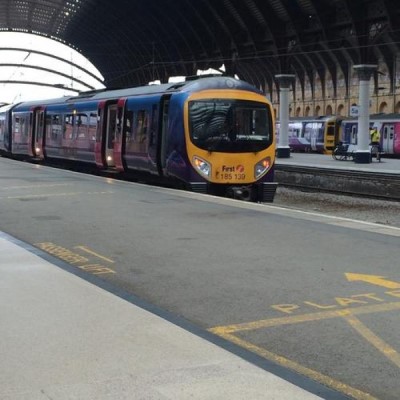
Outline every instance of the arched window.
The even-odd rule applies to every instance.
[[[379,113],[387,113],[388,107],[387,103],[386,102],[382,102],[380,105],[379,109]]]
[[[310,114],[310,108],[308,105],[305,109],[304,117],[305,116],[309,116]]]
[[[321,108],[320,106],[316,106],[315,111],[315,116],[320,116],[320,112]]]
[[[398,102],[395,107],[395,111],[396,113],[400,113],[400,102]]]
[[[326,115],[328,116],[332,115],[333,111],[332,110],[332,106],[330,105],[329,104],[326,108]]]
[[[301,114],[301,107],[297,107],[296,110],[296,117],[299,117]]]
[[[337,109],[337,114],[338,116],[342,116],[343,115],[344,105],[342,104],[340,104]]]

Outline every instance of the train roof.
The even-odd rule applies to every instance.
[[[295,117],[290,117],[289,122],[322,122],[326,121],[330,119],[337,118],[336,116],[332,115],[328,116],[321,116]]]
[[[20,109],[23,110],[31,109],[32,107],[39,106],[44,106],[59,103],[64,102],[71,98],[72,97],[66,96],[63,97],[48,99],[39,100],[27,101],[12,105],[15,106],[16,110]]]
[[[15,106],[11,104],[4,104],[0,106],[0,113],[9,111],[11,109]]]
[[[48,105],[60,103],[77,102],[81,100],[86,101],[91,100],[96,101],[108,99],[117,99],[142,95],[146,95],[159,94],[159,95],[177,92],[181,92],[198,91],[210,89],[228,89],[245,90],[263,94],[256,87],[244,81],[238,80],[234,78],[225,76],[208,76],[204,77],[201,76],[197,77],[189,77],[184,81],[176,83],[157,84],[130,88],[105,89],[83,92],[76,96],[64,97],[43,100],[23,102],[19,106],[25,109],[40,105]]]
[[[372,120],[376,121],[377,120],[387,121],[391,120],[395,120],[399,121],[400,119],[400,113],[387,113],[389,114],[382,113],[379,113],[375,114],[370,114],[369,117],[370,121]],[[358,121],[358,117],[345,117],[347,118],[343,118],[344,122],[356,122]]]
[[[89,98],[94,100],[98,100],[110,98],[121,98],[140,95],[163,94],[176,92],[197,91],[211,89],[226,89],[247,90],[260,93],[263,93],[249,83],[231,77],[223,76],[208,76],[204,77],[200,76],[198,77],[187,77],[185,81],[176,83],[158,84],[137,87],[118,89],[108,89],[91,92],[82,92],[79,96],[70,98],[71,101],[75,101],[81,98]]]

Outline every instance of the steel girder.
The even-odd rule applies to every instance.
[[[350,65],[360,63],[376,63],[381,59],[387,64],[390,73],[394,74],[394,61],[399,54],[400,32],[400,3],[396,0],[196,0],[59,0],[0,0],[0,29],[32,32],[60,39],[80,50],[102,73],[108,86],[114,87],[143,84],[155,79],[166,81],[170,75],[194,75],[197,69],[218,68],[224,63],[229,74],[236,74],[269,92],[275,84],[275,75],[282,73],[295,73],[304,88],[306,76],[312,83],[316,70],[324,80],[324,71],[329,70],[331,76],[335,77],[340,69],[348,78]]]

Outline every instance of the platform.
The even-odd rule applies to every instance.
[[[399,329],[400,289],[400,276],[398,268],[399,228],[269,205],[252,203],[83,174],[0,158],[0,231],[5,232],[1,237],[0,324],[0,396],[1,400],[152,399],[295,399],[319,397],[328,400],[393,398],[400,390],[398,377],[400,351],[396,333]]]
[[[216,399],[220,398],[241,399],[316,399],[320,398],[252,364],[206,340],[177,326],[172,323],[67,272],[37,256],[39,251],[0,232],[0,271],[1,275],[0,292],[0,399],[5,400],[26,400],[71,399],[92,400],[187,399]]]
[[[350,171],[354,171],[380,173],[400,175],[400,159],[385,157],[383,157],[379,163],[375,158],[370,164],[358,164],[351,160],[337,160],[333,159],[332,155],[313,153],[291,153],[290,158],[276,158],[276,165],[295,165],[339,170]]]

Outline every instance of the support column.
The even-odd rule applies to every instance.
[[[288,136],[289,114],[289,96],[290,88],[292,83],[295,79],[295,75],[287,74],[282,74],[280,75],[275,75],[275,77],[278,81],[280,90],[279,109],[279,119],[280,123],[279,138],[279,142],[277,145],[277,150],[276,154],[278,158],[290,158],[290,150]]]
[[[370,78],[377,69],[377,65],[371,65],[363,64],[361,65],[355,65],[353,68],[358,72],[359,80],[359,99],[358,122],[357,144],[357,148],[354,159],[355,163],[371,163],[371,153],[369,147],[370,140],[369,129],[369,113],[370,91]]]

